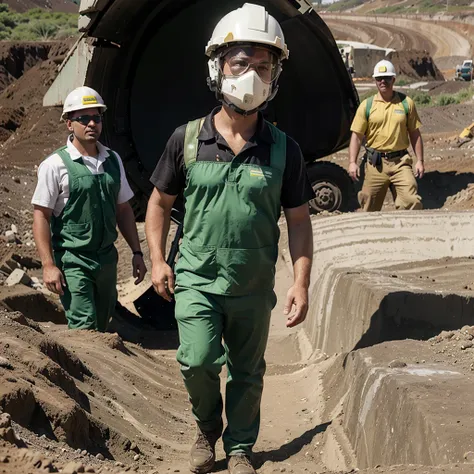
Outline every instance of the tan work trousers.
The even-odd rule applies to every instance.
[[[417,194],[418,188],[416,180],[412,170],[413,161],[408,153],[402,157],[393,159],[388,159],[382,158],[382,163],[376,166],[367,161],[365,167],[365,175],[362,189],[359,194],[359,202],[363,210],[368,212],[381,211],[386,195],[390,185],[395,202],[396,210],[422,209],[421,197]]]

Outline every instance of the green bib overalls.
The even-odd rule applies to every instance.
[[[228,424],[223,437],[226,454],[250,453],[258,435],[260,422],[260,406],[265,368],[264,354],[267,342],[271,312],[277,301],[273,289],[278,248],[281,189],[286,159],[286,135],[269,123],[273,138],[270,167],[242,163],[242,156],[236,155],[231,162],[214,162],[196,160],[201,119],[187,124],[184,155],[187,171],[186,186],[184,191],[185,207],[184,235],[176,268],[176,311],[180,340],[180,345],[177,356],[196,419],[201,429],[210,431],[219,425],[223,409],[219,377],[222,365],[227,363],[228,373],[226,389],[226,413]]]
[[[94,329],[105,332],[109,319],[113,314],[117,298],[116,282],[117,274],[117,253],[114,244],[117,237],[116,222],[116,205],[121,182],[119,164],[116,156],[111,152],[103,164],[104,174],[93,175],[81,159],[75,161],[70,158],[65,146],[56,151],[67,168],[69,183],[70,195],[63,211],[58,217],[53,216],[51,221],[52,243],[56,265],[64,274],[66,285],[61,301],[64,307],[69,329]]]

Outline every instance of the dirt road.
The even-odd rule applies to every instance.
[[[323,18],[334,31],[336,38],[342,33],[341,39],[352,40],[372,43],[382,47],[389,47],[402,50],[407,48],[414,49],[427,50],[433,57],[458,56],[469,57],[472,50],[472,36],[473,26],[452,22],[447,23],[436,21],[427,22],[411,19],[398,17],[361,15],[356,17],[346,15],[324,14]]]

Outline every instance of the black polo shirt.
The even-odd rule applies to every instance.
[[[169,139],[165,149],[150,179],[151,183],[159,190],[170,195],[179,195],[185,186],[186,172],[183,153],[186,124],[177,128]],[[281,204],[283,208],[293,208],[303,205],[315,197],[307,174],[303,156],[299,146],[294,140],[287,136],[286,164],[283,177],[281,196]],[[231,162],[235,155],[225,140],[215,128],[213,117],[221,108],[217,107],[206,117],[199,135],[198,161],[216,161]],[[258,124],[256,132],[239,153],[245,164],[254,164],[262,166],[269,166],[271,146],[274,142],[271,130],[259,112]]]

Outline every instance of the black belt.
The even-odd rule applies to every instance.
[[[408,153],[407,149],[391,152],[378,151],[378,150],[372,148],[366,147],[368,161],[372,163],[375,166],[381,163],[381,158],[389,159],[393,159],[401,157]]]

